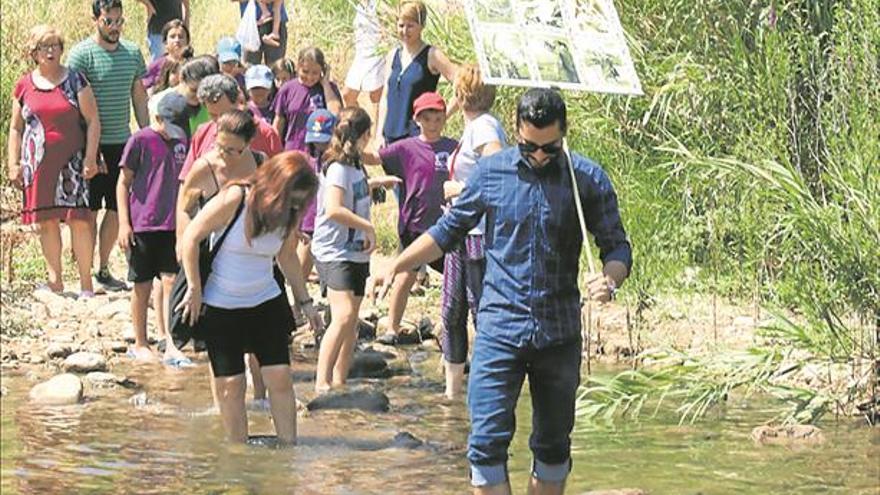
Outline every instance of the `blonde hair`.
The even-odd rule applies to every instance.
[[[407,0],[400,3],[398,10],[398,19],[417,22],[421,26],[425,27],[427,19],[427,7],[421,0]]]
[[[32,60],[36,61],[34,57],[35,53],[40,45],[48,42],[57,41],[61,46],[62,53],[64,49],[64,39],[61,31],[49,25],[42,24],[34,27],[30,31],[26,46],[27,54]]]
[[[456,97],[463,110],[470,111],[484,112],[490,110],[494,103],[496,95],[496,86],[484,84],[481,76],[481,72],[478,66],[474,64],[464,64],[457,70],[454,83]]]

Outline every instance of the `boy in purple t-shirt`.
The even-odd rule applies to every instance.
[[[119,210],[119,225],[118,242],[121,249],[126,252],[129,265],[128,280],[134,283],[131,299],[131,310],[136,343],[127,353],[136,360],[152,361],[156,357],[148,345],[146,323],[148,306],[154,278],[160,277],[163,288],[163,302],[156,310],[157,326],[166,343],[164,362],[181,366],[189,361],[174,345],[166,327],[166,317],[171,290],[178,267],[175,251],[175,208],[179,183],[178,178],[186,157],[188,144],[184,130],[172,123],[184,117],[188,106],[185,97],[176,92],[170,92],[156,102],[150,113],[154,116],[151,124],[131,136],[125,146],[120,164],[121,172],[116,191]]]
[[[447,161],[459,143],[452,139],[441,136],[446,122],[446,103],[438,93],[430,92],[421,95],[413,103],[414,119],[421,129],[420,135],[398,141],[380,150],[378,155],[365,153],[363,159],[367,165],[382,165],[386,173],[403,179],[398,196],[399,206],[398,229],[401,250],[407,247],[420,235],[428,230],[442,215],[443,193],[443,183],[449,179]],[[397,278],[391,292],[388,317],[389,323],[388,332],[376,341],[387,344],[396,343],[404,310],[411,290],[417,278],[417,270]],[[443,258],[431,264],[435,270],[442,272]]]

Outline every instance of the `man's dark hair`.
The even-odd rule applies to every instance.
[[[564,133],[567,129],[566,105],[561,95],[556,90],[541,88],[531,88],[520,97],[517,107],[517,128],[521,126],[524,121],[538,128],[545,128],[557,122]]]
[[[97,19],[100,17],[102,12],[108,12],[113,9],[117,8],[119,9],[123,9],[123,5],[122,0],[93,0],[92,6],[92,10],[94,18]]]
[[[180,78],[185,82],[199,82],[206,77],[212,75],[220,73],[220,68],[217,59],[209,55],[202,55],[186,62],[181,68]]]

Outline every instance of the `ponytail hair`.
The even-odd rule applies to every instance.
[[[339,114],[337,124],[327,150],[323,156],[323,161],[327,163],[338,162],[345,165],[361,168],[361,156],[356,143],[372,128],[372,122],[368,113],[360,107],[346,107]]]

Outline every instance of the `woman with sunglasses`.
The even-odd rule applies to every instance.
[[[230,182],[247,180],[267,156],[262,153],[251,149],[250,145],[257,131],[257,124],[252,114],[242,110],[229,110],[218,118],[215,123],[217,131],[212,148],[196,159],[181,186],[178,195],[176,214],[176,230],[177,240],[181,239],[186,228],[198,211],[212,198]],[[253,374],[254,398],[261,405],[265,398],[266,390],[259,374],[259,362],[249,356],[249,366]],[[180,241],[178,241],[178,256],[182,255]]]
[[[250,143],[256,133],[256,125],[252,116],[249,112],[238,110],[231,110],[220,116],[216,121],[217,133],[212,149],[195,161],[179,191],[177,205],[177,235],[179,240],[186,227],[199,208],[214,196],[229,182],[244,180],[251,176],[257,169],[258,164],[265,156],[257,157],[257,153],[251,150]]]
[[[20,79],[14,88],[8,144],[8,170],[10,181],[23,192],[22,223],[39,225],[40,244],[48,269],[47,288],[55,292],[63,292],[61,253],[63,248],[59,223],[64,222],[69,226],[79,272],[81,296],[90,298],[93,294],[91,267],[94,246],[89,221],[90,217],[87,180],[97,173],[98,142],[101,133],[96,104],[92,90],[84,75],[61,64],[64,43],[61,32],[42,24],[31,31],[27,52],[37,67]]]

